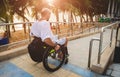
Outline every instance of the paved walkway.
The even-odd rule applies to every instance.
[[[111,77],[109,76],[102,76],[92,72],[89,70],[87,70],[88,57],[89,49],[89,43],[93,36],[94,37],[99,37],[99,34],[96,34],[88,37],[80,38],[75,40],[69,41],[68,46],[69,54],[70,54],[69,58],[69,62],[68,64],[63,66],[62,68],[55,72],[51,73],[45,70],[42,63],[37,64],[30,59],[29,54],[25,54],[21,56],[19,56],[15,58],[11,59],[7,61],[0,62],[0,77]],[[92,60],[95,60],[93,59],[97,58],[98,48],[98,44],[100,43],[96,42],[95,42],[93,46],[94,51],[93,49]],[[104,42],[103,47],[109,42],[110,41],[108,41],[110,36],[109,31],[111,30],[107,30],[104,34],[104,39],[107,40],[102,42]],[[107,38],[106,36],[107,34]]]
[[[120,63],[112,63],[114,64],[110,65],[106,73],[107,76],[116,77],[120,77]]]

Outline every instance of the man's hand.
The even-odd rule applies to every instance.
[[[57,45],[53,42],[52,41],[50,38],[46,38],[44,41],[45,43],[53,47],[54,47],[54,48],[56,51],[60,49],[60,45]]]
[[[58,45],[56,45],[55,48],[56,51],[60,49],[60,46]]]

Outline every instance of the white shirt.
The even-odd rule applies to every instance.
[[[0,40],[4,39],[2,38],[4,37],[0,37]]]
[[[40,37],[42,40],[43,42],[46,38],[50,38],[54,43],[56,39],[57,40],[53,34],[51,28],[50,27],[50,23],[48,21],[44,20],[41,21],[38,21],[34,22],[31,28],[31,33],[30,31],[31,36],[33,36]]]

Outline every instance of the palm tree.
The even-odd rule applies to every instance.
[[[120,0],[109,0],[108,13],[109,15],[110,13],[110,17],[116,17],[118,15],[120,14],[118,14],[120,9],[120,5],[118,4],[120,4]]]
[[[120,7],[119,3],[120,5],[120,0],[118,0],[117,6],[116,9],[117,7],[116,12],[117,16],[120,16]]]
[[[7,0],[0,0],[0,8],[1,6],[0,13],[0,20],[4,22],[8,22],[8,18],[9,20],[8,15],[9,10],[7,9],[9,9]]]
[[[75,10],[76,10],[74,6],[73,7],[72,2],[75,2],[71,0],[56,0],[56,3],[53,5],[55,5],[55,9],[57,5],[57,9],[58,9],[63,12],[63,14],[66,12],[68,12],[68,18],[69,16],[68,21],[69,22],[74,22],[74,19],[73,19],[75,16]],[[69,25],[72,32],[73,30],[73,28],[72,23],[69,23]],[[58,16],[59,17],[58,15],[57,17],[58,13],[57,15],[58,11],[56,14],[56,16],[59,20]],[[63,22],[65,18],[64,19],[64,14],[63,17]],[[58,28],[59,30],[59,25]],[[73,35],[73,32],[72,33]]]
[[[32,17],[35,17],[36,21],[38,18],[39,13],[42,9],[43,8],[45,7],[48,8],[50,7],[47,2],[48,1],[42,0],[30,0],[29,3],[30,8],[31,6],[32,12]]]
[[[24,16],[24,12],[21,10],[21,6],[25,6],[28,0],[17,1],[15,0],[0,0],[1,6],[2,7],[0,11],[1,12],[0,17],[0,19],[5,20],[3,22],[9,23],[10,22],[14,22],[13,17],[15,13],[20,16],[27,20],[29,20]],[[6,30],[8,31],[10,37],[10,26],[6,26]],[[12,26],[13,28],[15,27],[13,26]],[[15,29],[14,30],[15,32]]]
[[[30,21],[25,17],[25,10],[28,10],[27,7],[28,0],[20,0],[22,1],[18,0],[19,1],[13,0],[9,0],[9,5],[11,6],[10,10],[12,11],[10,11],[11,17],[12,22],[11,20],[12,24],[14,22],[13,17],[15,13],[19,16],[22,17],[24,22],[26,21]],[[25,24],[23,24],[24,31],[26,34],[26,28]],[[14,25],[12,26],[14,30],[15,31]]]
[[[98,1],[94,0],[91,0],[91,3],[94,15],[99,15],[103,14],[106,15],[107,13],[108,8],[108,4],[109,2],[108,1],[110,0],[96,0]]]
[[[10,12],[9,14],[10,9],[9,11],[9,5],[7,0],[0,0],[0,8],[1,6],[0,13],[0,20],[3,22],[8,23],[9,22],[9,18]],[[8,36],[10,36],[10,26],[6,25],[6,31],[8,32]]]

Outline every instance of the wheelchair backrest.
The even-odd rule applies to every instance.
[[[28,52],[32,60],[36,62],[41,62],[42,61],[45,49],[44,46],[46,45],[42,42],[41,38],[37,38],[35,37],[32,42],[28,45]]]

